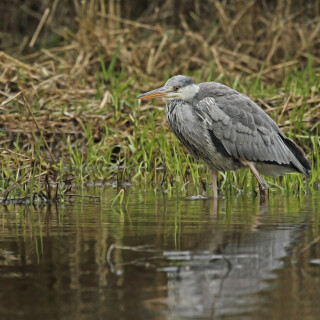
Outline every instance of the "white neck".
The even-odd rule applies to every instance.
[[[195,84],[190,84],[192,85],[189,85],[180,89],[179,91],[181,92],[182,98],[183,100],[187,101],[191,101],[199,91],[199,86]]]

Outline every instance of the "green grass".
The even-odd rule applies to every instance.
[[[165,121],[164,107],[159,101],[150,101],[141,105],[135,97],[140,93],[131,91],[130,84],[133,78],[127,78],[124,69],[114,70],[114,63],[117,53],[117,49],[109,66],[105,66],[100,56],[101,69],[97,74],[96,96],[101,100],[105,86],[109,84],[112,102],[103,110],[96,111],[96,115],[108,113],[112,115],[99,130],[99,139],[96,138],[97,128],[93,127],[91,122],[78,119],[84,136],[74,141],[69,134],[63,137],[59,154],[55,154],[56,163],[53,168],[59,173],[56,180],[61,200],[67,188],[64,184],[64,175],[73,174],[76,186],[82,186],[87,182],[107,181],[130,182],[137,188],[164,190],[168,192],[176,188],[186,194],[189,185],[196,186],[195,192],[201,192],[201,179],[207,186],[210,182],[207,168],[200,160],[199,164],[193,160],[170,131]],[[320,138],[317,126],[309,127],[303,120],[306,113],[313,114],[307,101],[313,92],[318,92],[320,87],[320,78],[313,70],[309,63],[304,70],[290,69],[280,87],[273,84],[267,84],[259,79],[247,79],[243,74],[233,78],[225,77],[219,80],[256,100],[262,99],[268,101],[277,97],[276,104],[268,112],[283,129],[288,137],[294,139],[305,150],[312,165],[310,175],[307,179],[298,174],[292,174],[276,179],[266,178],[270,191],[284,194],[295,193],[303,194],[309,190],[318,190],[320,185]],[[2,155],[0,191],[6,190],[16,184],[10,192],[10,198],[29,196],[31,204],[34,194],[38,194],[43,188],[44,155],[45,147],[36,131],[29,149],[23,154],[34,160],[25,163],[20,156],[12,154],[10,158]],[[220,173],[219,178],[219,189],[224,195],[247,194],[254,194],[258,184],[247,169],[236,172]],[[297,106],[284,113],[282,109],[287,97],[291,97],[291,105],[297,102]],[[19,154],[25,142],[18,136],[14,144],[14,152]],[[207,82],[215,79],[214,73],[208,73]],[[202,70],[192,76],[200,80]],[[86,111],[86,103],[82,103],[81,112]],[[123,202],[123,194],[119,193],[118,198]],[[28,175],[29,183],[25,182],[24,175]]]

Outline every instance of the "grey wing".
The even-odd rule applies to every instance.
[[[207,97],[199,101],[195,107],[195,111],[201,121],[204,128],[208,130],[212,141],[219,151],[236,159],[243,159],[251,161],[265,162],[280,165],[293,165],[299,172],[306,173],[305,168],[286,144],[288,140],[298,148],[293,142],[285,137],[271,118],[251,100],[246,96],[233,91],[233,94],[229,95],[213,97]]]

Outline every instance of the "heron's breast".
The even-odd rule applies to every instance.
[[[202,159],[210,166],[222,171],[232,170],[237,169],[239,165],[231,157],[227,157],[220,152],[212,142],[208,131],[199,118],[193,111],[193,106],[187,103],[173,100],[166,104],[166,118],[171,129],[178,139],[188,150],[191,155],[197,159]]]

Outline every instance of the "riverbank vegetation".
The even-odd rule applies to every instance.
[[[0,189],[2,201],[61,200],[73,188],[91,184],[124,186],[130,183],[139,187],[170,191],[174,187],[187,193],[189,183],[199,187],[199,192],[209,183],[206,165],[195,163],[173,136],[165,121],[163,105],[157,101],[140,104],[136,98],[138,94],[163,84],[166,79],[175,74],[191,75],[196,82],[219,81],[251,97],[275,120],[285,134],[296,141],[305,151],[313,167],[307,179],[295,173],[278,179],[267,179],[272,191],[296,193],[319,189],[320,178],[319,139],[320,117],[320,42],[320,1],[245,1],[159,1],[150,3],[146,1],[75,1],[67,6],[60,1],[40,1],[30,0],[22,2],[15,0],[0,12],[3,33],[0,34],[0,154],[1,168]],[[219,175],[220,190],[225,194],[250,193],[256,189],[256,183],[247,170]]]

